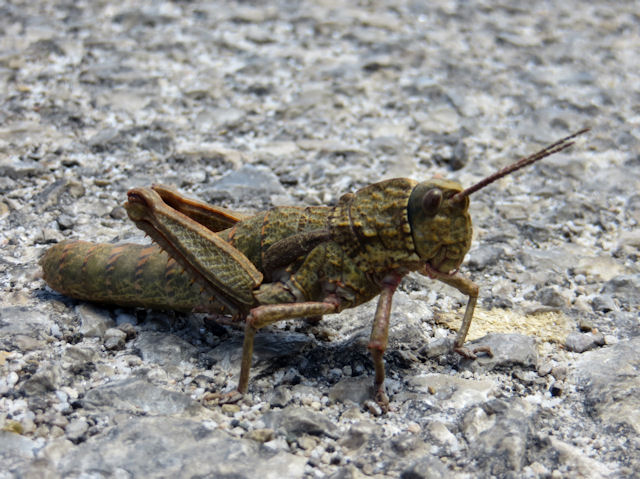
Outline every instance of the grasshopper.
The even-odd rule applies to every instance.
[[[226,314],[244,323],[244,338],[237,396],[247,393],[255,333],[260,329],[281,320],[304,317],[316,319],[354,307],[379,296],[368,347],[373,360],[375,399],[387,411],[389,402],[384,389],[385,371],[383,356],[387,346],[392,297],[403,277],[414,271],[452,286],[468,297],[462,323],[453,345],[455,352],[472,359],[480,351],[467,349],[464,344],[472,319],[479,292],[478,286],[457,271],[471,245],[472,229],[468,207],[471,194],[502,177],[571,146],[574,138],[589,130],[584,128],[498,171],[465,190],[455,181],[435,178],[419,183],[411,179],[399,178],[379,182],[342,196],[334,207],[277,207],[250,216],[246,216],[184,197],[169,187],[158,185],[130,190],[125,207],[131,220],[156,242],[150,246],[99,244],[80,241],[65,241],[51,247],[40,260],[45,280],[52,289],[77,299],[128,306]]]

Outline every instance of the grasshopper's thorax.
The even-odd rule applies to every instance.
[[[409,199],[408,208],[408,216],[416,251],[420,258],[434,269],[446,273],[456,270],[460,265],[470,247],[472,234],[471,220],[468,213],[469,199],[465,197],[455,200],[451,198],[463,189],[458,182],[435,178],[419,184],[414,188]]]
[[[361,270],[376,276],[392,269],[415,269],[421,258],[416,252],[409,222],[407,207],[411,192],[418,182],[404,178],[397,178],[370,185],[352,194],[344,195],[334,209],[329,220],[333,240],[339,244],[345,252]]]
[[[440,179],[434,179],[421,183],[405,178],[398,178],[370,185],[352,194],[344,195],[334,209],[329,221],[334,239],[362,270],[374,275],[392,270],[416,270],[428,263],[432,268],[445,273],[451,272],[459,267],[470,246],[472,231],[468,209],[469,201],[466,196],[456,201],[451,198],[463,189],[457,182]]]

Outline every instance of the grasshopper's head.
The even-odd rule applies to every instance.
[[[587,132],[590,128],[584,128],[544,148],[533,154],[505,167],[464,190],[458,182],[435,178],[417,185],[409,196],[408,215],[415,247],[418,254],[431,268],[442,273],[450,273],[459,267],[470,247],[472,232],[471,220],[468,213],[469,195],[511,173],[571,146],[574,138]]]
[[[469,198],[465,196],[461,198],[454,196],[463,191],[462,185],[454,181],[434,178],[419,184],[414,188],[410,196],[408,206],[408,216],[416,251],[422,260],[429,264],[431,268],[444,273],[452,272],[459,267],[471,245],[472,230],[471,219],[468,213]]]

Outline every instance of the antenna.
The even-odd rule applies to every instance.
[[[503,168],[475,184],[452,196],[450,201],[459,201],[466,196],[468,196],[501,178],[542,159],[572,146],[575,142],[570,140],[589,131],[591,128],[585,128],[576,132],[545,147],[539,151],[527,157],[525,157]]]

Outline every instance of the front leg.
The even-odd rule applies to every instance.
[[[454,346],[454,351],[466,358],[471,359],[476,359],[476,353],[484,352],[491,356],[493,355],[489,347],[479,347],[472,350],[465,347],[464,343],[471,324],[479,292],[479,288],[474,282],[458,273],[443,273],[434,269],[427,264],[425,267],[426,274],[433,279],[438,280],[455,288],[463,294],[469,297],[462,322],[455,339]]]

